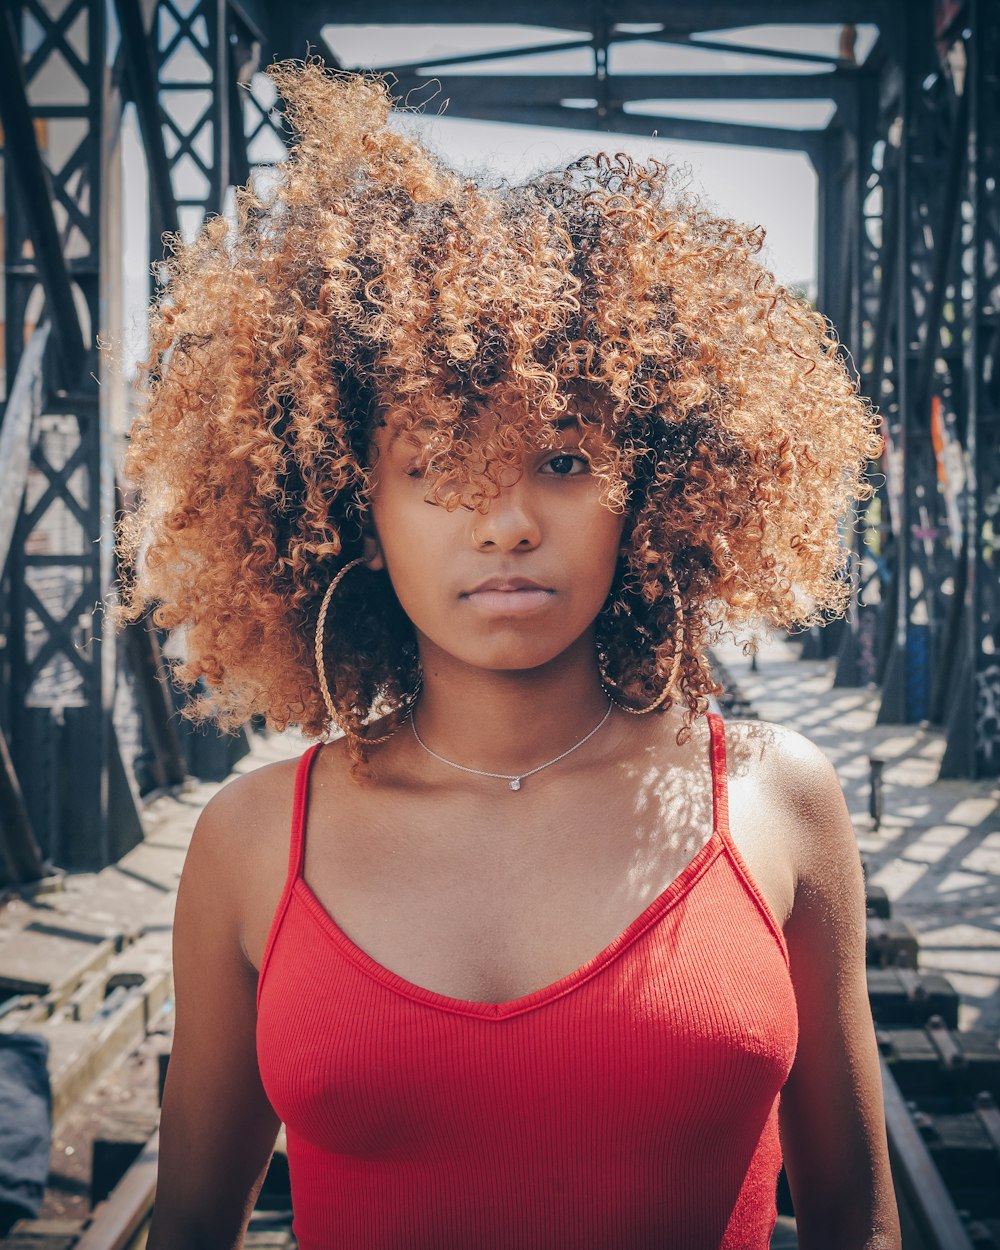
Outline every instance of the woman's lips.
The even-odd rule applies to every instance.
[[[524,587],[508,589],[482,589],[466,593],[462,597],[476,608],[488,614],[512,615],[532,612],[547,605],[554,596],[554,591],[539,587]]]

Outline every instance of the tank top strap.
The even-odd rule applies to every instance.
[[[293,802],[293,809],[289,848],[287,882],[288,887],[300,875],[303,861],[306,817],[309,778],[313,762],[324,743],[320,741],[313,744],[302,753],[296,769]]]
[[[789,959],[788,947],[782,928],[742,854],[732,837],[729,818],[728,776],[724,721],[720,714],[709,712],[707,716],[711,735],[711,754],[713,785],[714,828],[718,831],[730,861],[755,900],[768,927],[773,931],[787,966]]]
[[[711,760],[713,791],[713,823],[728,848],[732,849],[732,841],[729,821],[728,776],[724,721],[718,713],[708,712],[707,717],[709,723],[711,739]]]
[[[288,869],[280,898],[270,924],[258,972],[256,995],[256,1001],[259,1008],[267,970],[273,950],[293,893],[293,887],[301,872],[304,849],[304,835],[308,793],[308,782],[312,764],[323,742],[311,744],[301,755],[296,766],[293,796],[293,807],[289,846]]]

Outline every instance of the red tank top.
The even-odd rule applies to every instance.
[[[514,1000],[496,1003],[455,999],[412,984],[373,960],[341,930],[301,876],[310,767],[321,743],[306,749],[297,768],[288,875],[267,939],[258,983],[257,1052],[263,1086],[286,1131],[296,1238],[301,1250],[765,1250],[776,1219],[776,1182],[781,1162],[777,1120],[779,1094],[795,1056],[798,1020],[785,940],[729,833],[724,732],[721,719],[710,713],[714,808],[713,833],[673,882],[604,950],[561,980]]]

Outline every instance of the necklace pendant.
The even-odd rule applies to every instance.
[[[521,786],[521,777],[514,777],[509,783],[509,788],[514,791],[520,790]]]

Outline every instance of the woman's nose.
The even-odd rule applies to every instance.
[[[532,509],[523,482],[501,488],[498,496],[491,501],[489,509],[485,514],[477,514],[471,526],[471,534],[474,545],[481,550],[493,548],[506,551],[521,549],[530,549],[538,545],[541,539],[541,530],[536,514]]]

